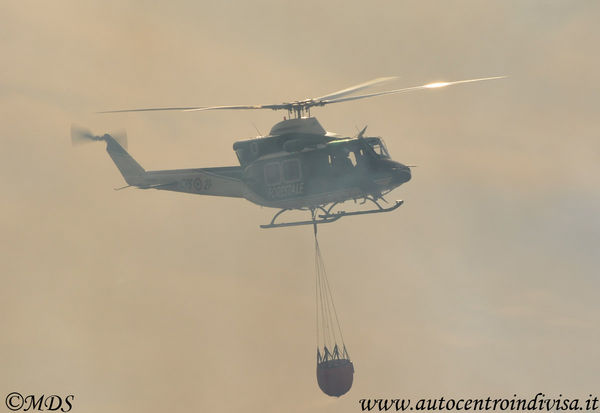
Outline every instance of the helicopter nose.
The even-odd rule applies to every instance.
[[[395,163],[395,164],[392,168],[392,170],[394,174],[394,179],[398,185],[407,182],[411,179],[411,171],[409,167],[400,163]]]

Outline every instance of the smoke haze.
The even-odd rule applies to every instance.
[[[75,394],[73,411],[100,412],[162,411],[359,412],[358,400],[366,397],[531,396],[540,391],[552,396],[586,397],[598,389],[599,347],[600,143],[599,4],[595,2],[535,1],[328,1],[287,2],[260,0],[251,2],[7,1],[0,4],[0,174],[3,194],[0,209],[0,327],[0,391],[33,394]],[[130,152],[146,170],[236,165],[232,142],[257,135],[253,124],[265,135],[283,113],[268,111],[94,114],[98,111],[144,107],[277,103],[321,95],[381,76],[400,76],[391,88],[506,74],[505,79],[331,105],[311,111],[328,131],[351,136],[368,124],[368,134],[384,137],[393,159],[413,167],[413,179],[389,196],[406,202],[396,213],[346,218],[319,230],[319,238],[347,346],[356,368],[353,390],[339,400],[326,397],[317,388],[315,373],[314,247],[311,228],[259,229],[276,212],[242,200],[133,189],[112,191],[125,184],[100,142],[72,149],[68,129],[75,122],[100,133],[127,128]]]

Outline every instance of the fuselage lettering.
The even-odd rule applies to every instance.
[[[297,182],[297,183],[269,186],[267,188],[267,193],[268,197],[272,199],[277,198],[285,198],[300,195],[304,193],[304,182]]]

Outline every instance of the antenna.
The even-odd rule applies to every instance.
[[[255,122],[251,122],[251,123],[257,132],[259,136],[260,137],[264,136],[259,130],[255,124],[253,123]]]

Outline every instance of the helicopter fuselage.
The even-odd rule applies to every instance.
[[[263,142],[249,141],[236,143],[235,147],[242,166],[242,180],[246,188],[245,198],[257,204],[269,207],[291,209],[311,208],[321,205],[370,196],[376,199],[411,179],[411,173],[408,167],[391,159],[382,140],[378,137],[334,138],[319,136],[289,134],[272,138],[260,138]],[[281,149],[257,157],[244,166],[244,143],[249,147],[262,144],[276,147],[276,140],[280,141]],[[255,151],[260,152],[260,146]]]
[[[408,167],[392,160],[381,137],[363,137],[364,131],[355,138],[342,137],[326,131],[314,117],[307,118],[285,119],[273,126],[269,135],[234,143],[233,147],[242,168],[241,178],[245,188],[244,197],[252,202],[263,206],[289,209],[312,208],[322,205],[370,196],[376,198],[411,179],[411,173]]]
[[[320,210],[325,212],[327,222],[338,218],[342,215],[330,215],[333,206],[347,200],[369,199],[379,207],[375,212],[387,212],[376,202],[386,193],[411,179],[410,168],[391,159],[382,139],[378,137],[363,137],[365,129],[355,138],[345,138],[325,131],[314,117],[283,120],[275,125],[268,136],[236,142],[233,147],[239,161],[240,166],[167,170],[146,171],[115,138],[107,134],[87,139],[106,141],[107,151],[130,187],[171,191],[205,195],[244,198],[258,205],[286,210],[299,209]],[[286,225],[272,223],[266,227]]]
[[[412,91],[435,89],[453,85],[506,78],[506,75],[446,82],[435,82],[422,85],[351,96],[359,91],[396,79],[392,77],[378,78],[319,97],[274,104],[146,108],[103,111],[101,113],[171,111],[248,110],[286,110],[293,119],[285,119],[273,126],[269,135],[236,142],[233,146],[241,166],[148,171],[135,161],[121,144],[118,136],[95,136],[89,131],[73,125],[70,131],[73,143],[88,141],[105,141],[109,153],[128,185],[122,188],[132,187],[163,190],[205,195],[244,198],[256,204],[281,209],[264,228],[303,225],[314,225],[332,222],[346,216],[394,211],[404,201],[396,201],[394,206],[385,208],[377,202],[388,192],[411,179],[410,168],[391,159],[380,137],[364,137],[366,127],[354,138],[344,138],[326,131],[310,113],[311,108],[330,104]],[[311,210],[311,221],[275,223],[276,219],[284,212],[293,209]],[[372,201],[376,208],[371,210],[349,211],[335,211],[334,207],[345,200]]]

